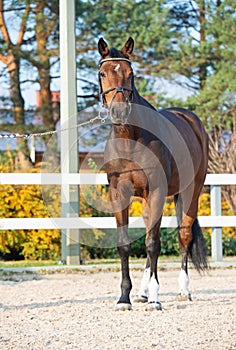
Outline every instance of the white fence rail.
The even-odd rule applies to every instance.
[[[212,258],[218,261],[222,260],[222,227],[236,227],[236,216],[221,216],[221,185],[236,185],[236,174],[208,174],[206,178],[205,185],[210,185],[211,191],[211,216],[199,216],[199,222],[202,227],[212,227]],[[0,219],[0,230],[41,229],[69,229],[92,228],[116,228],[115,218],[111,217],[94,217],[90,218],[76,217],[68,217],[66,218],[6,218]],[[27,184],[44,185],[68,185],[91,184],[107,184],[106,174],[83,174],[85,173],[75,174],[45,173],[0,173],[0,185],[8,184],[27,185]],[[176,217],[163,217],[161,227],[177,227]],[[144,223],[142,217],[132,217],[130,220],[130,228],[144,227]]]

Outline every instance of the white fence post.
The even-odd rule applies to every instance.
[[[212,232],[211,245],[212,245],[211,249],[212,255],[212,259],[216,261],[222,261],[222,228],[216,227],[212,227]],[[214,216],[221,216],[222,209],[221,208],[221,186],[219,185],[211,185],[210,187],[210,191],[211,211],[211,215]]]
[[[76,77],[76,65],[75,42],[75,0],[60,0],[60,52],[61,92],[61,106],[60,113],[61,127],[68,130],[63,131],[61,135],[61,174],[78,173],[78,147],[77,118],[77,100]],[[79,229],[62,229],[62,255],[61,259],[64,263],[71,264],[80,264],[79,237]],[[79,214],[79,190],[78,185],[62,184],[61,189],[62,217],[73,217]],[[78,247],[75,249],[76,243]]]

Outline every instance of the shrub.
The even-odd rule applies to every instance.
[[[5,259],[50,259],[59,260],[60,254],[60,230],[0,230],[0,258]],[[25,218],[37,217],[42,218],[49,217],[48,210],[52,204],[58,215],[59,214],[60,208],[60,197],[55,192],[55,187],[48,193],[49,199],[46,206],[44,202],[41,190],[41,186],[37,185],[0,185],[0,216],[6,218]],[[0,164],[0,172],[7,172],[12,171],[12,162],[10,158],[9,162]],[[35,167],[28,171],[36,172],[40,171],[40,168]]]

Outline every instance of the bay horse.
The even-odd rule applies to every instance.
[[[159,286],[157,271],[157,262],[161,250],[160,235],[160,226],[164,203],[167,196],[174,196],[178,223],[178,236],[182,260],[179,278],[179,295],[181,299],[191,300],[191,295],[188,287],[189,283],[188,270],[188,257],[190,257],[195,268],[199,271],[207,269],[207,251],[202,232],[197,219],[198,201],[204,182],[207,170],[208,156],[208,137],[200,120],[193,112],[182,108],[169,108],[157,110],[138,93],[134,81],[134,75],[130,59],[134,46],[134,40],[130,37],[121,50],[109,47],[102,37],[98,43],[98,50],[101,56],[99,74],[99,80],[102,102],[108,112],[112,125],[111,133],[107,142],[104,154],[107,175],[110,188],[110,198],[117,225],[117,245],[121,261],[122,278],[121,283],[121,295],[116,306],[119,310],[131,310],[130,293],[132,286],[129,270],[130,239],[128,233],[129,207],[133,196],[141,197],[143,202],[143,217],[146,228],[146,243],[147,261],[137,298],[138,301],[147,301],[147,310],[161,310],[162,306],[158,296]]]

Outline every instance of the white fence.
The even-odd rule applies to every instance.
[[[217,261],[222,261],[222,227],[236,227],[236,216],[221,216],[221,185],[236,185],[236,174],[208,174],[206,178],[205,185],[210,185],[211,191],[211,216],[199,216],[199,222],[202,227],[212,227],[212,258]],[[0,219],[0,230],[41,229],[65,229],[96,228],[116,228],[115,218],[111,217],[92,217],[88,218],[80,217],[68,217],[66,218],[10,218]],[[0,184],[12,184],[25,185],[29,184],[46,185],[59,185],[100,184],[107,184],[106,174],[86,174],[82,173],[78,174],[42,173],[0,173]],[[177,227],[177,222],[176,217],[163,217],[161,227]],[[142,217],[131,217],[129,227],[133,228],[144,227],[144,223]]]

